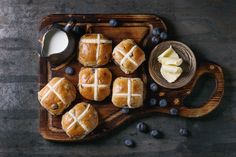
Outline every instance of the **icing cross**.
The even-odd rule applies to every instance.
[[[73,121],[66,129],[67,132],[72,128],[74,124],[78,123],[85,131],[84,136],[91,131],[90,130],[84,123],[82,123],[81,119],[86,115],[89,110],[90,106],[90,104],[88,104],[85,110],[77,117],[76,117],[73,109],[68,112],[68,113],[71,117],[72,119],[73,117]]]
[[[110,84],[99,84],[98,71],[98,69],[94,68],[95,71],[94,76],[94,83],[92,84],[83,84],[83,83],[78,85],[81,85],[79,86],[86,87],[93,87],[94,89],[94,100],[97,101],[98,99],[98,89],[100,88],[104,88],[108,87],[109,89]]]
[[[142,97],[142,94],[136,93],[132,93],[132,82],[131,78],[127,78],[128,84],[127,82],[128,86],[128,90],[127,93],[113,93],[113,96],[126,96],[127,98],[127,104],[129,108],[132,108],[131,103],[131,98],[134,97]]]
[[[101,44],[112,43],[112,41],[110,40],[105,39],[101,39],[101,35],[99,34],[97,34],[97,39],[81,39],[81,42],[85,43],[96,44],[97,44],[96,53],[96,64],[97,62],[99,57],[100,45]]]
[[[131,62],[137,67],[138,65],[132,57],[131,59],[131,56],[134,51],[137,47],[137,45],[135,45],[128,51],[130,52],[126,53],[118,48],[115,49],[123,55],[122,61],[121,59],[120,64],[122,67],[123,65],[123,63],[127,60],[129,60]]]
[[[52,87],[49,83],[46,85],[49,89],[43,97],[42,97],[40,102],[44,102],[42,101],[47,98],[50,93],[52,92],[66,105],[67,104],[65,100],[63,98],[55,89],[64,79],[65,78],[60,78]]]

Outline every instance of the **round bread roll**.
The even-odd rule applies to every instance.
[[[138,46],[134,41],[130,39],[128,39],[121,41],[114,49],[112,55],[113,59],[117,65],[119,65],[121,69],[124,73],[129,74],[133,73],[145,60],[145,54],[142,49],[138,47]]]
[[[76,105],[69,111],[64,114],[61,121],[62,128],[66,133],[69,137],[78,139],[82,139],[91,132],[98,126],[98,115],[96,111],[93,106],[87,103],[83,102],[82,102]]]
[[[43,107],[48,110],[48,112],[52,114],[53,115],[60,115],[71,103],[71,102],[75,100],[76,96],[76,89],[73,84],[69,81],[67,79],[58,77],[55,77],[49,81],[47,85],[38,92],[38,99],[42,107]]]
[[[131,108],[137,108],[142,106],[143,105],[144,93],[144,85],[141,79],[139,78],[135,78],[117,77],[113,83],[112,99],[112,103],[117,107],[122,108],[126,107]]]
[[[78,58],[79,62],[85,66],[89,66],[96,67],[107,64],[109,61],[111,56],[112,48],[112,41],[107,39],[104,35],[100,34],[86,34],[82,36],[79,43],[79,47]]]
[[[111,83],[112,79],[112,75],[108,68],[84,68],[80,71],[79,76],[79,81],[78,86],[80,94],[85,98],[89,100],[100,101],[104,100],[107,96],[109,96],[111,91],[110,88]]]

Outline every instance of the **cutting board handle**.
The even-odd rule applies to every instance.
[[[213,76],[215,80],[215,88],[212,94],[208,101],[207,101],[199,107],[197,108],[190,108],[183,106],[180,109],[180,115],[184,117],[194,118],[195,117],[200,117],[205,115],[209,113],[215,109],[219,104],[224,93],[224,78],[222,69],[219,65],[212,63],[208,63],[203,65],[202,65],[197,69],[192,85],[192,87],[194,87],[197,81],[201,76],[205,74],[209,74]],[[192,91],[188,92],[191,93],[191,92]]]

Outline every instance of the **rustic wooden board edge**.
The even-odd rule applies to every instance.
[[[200,117],[205,115],[213,111],[219,104],[224,92],[224,81],[223,74],[222,70],[220,66],[213,63],[208,63],[202,66],[201,66],[197,69],[196,76],[187,86],[189,87],[187,89],[183,88],[183,89],[182,93],[184,90],[187,94],[185,96],[191,93],[191,89],[193,88],[199,77],[206,73],[209,73],[215,76],[216,84],[216,88],[213,95],[210,99],[210,101],[205,103],[200,109],[190,109],[183,106],[179,107],[180,113],[179,115],[183,117],[192,118]],[[58,137],[54,135],[54,133],[50,131],[48,127],[48,123],[45,123],[45,121],[49,122],[48,121],[47,111],[41,107],[40,108],[40,126],[39,130],[43,138],[47,140],[61,142],[73,142],[77,141],[77,140],[65,138],[65,139],[58,138]],[[47,68],[46,66],[42,67],[40,66],[40,73],[44,75],[40,75],[39,80],[39,84],[40,88],[46,84],[48,79],[47,72]],[[165,113],[169,113],[169,108],[157,108],[156,110],[148,111],[149,110],[144,111],[140,114],[140,118],[141,117],[149,115],[146,113],[155,113],[160,112]],[[125,119],[127,118],[127,117],[118,123],[125,123],[129,121],[131,121],[136,118]],[[40,58],[40,65],[42,64],[47,64],[46,60],[42,58]],[[96,137],[90,139],[86,139],[80,142],[86,141],[89,141],[98,137],[94,136]],[[43,22],[45,22],[45,19],[50,18],[54,15],[49,15],[48,17],[44,18]],[[103,137],[103,136],[108,133],[105,132],[105,134],[100,136]],[[70,17],[69,16],[65,14],[62,15],[66,16]],[[55,15],[58,16],[61,14],[59,14]],[[180,94],[181,92],[182,88],[181,90],[180,88]],[[76,14],[71,14],[74,15],[78,15]],[[41,28],[42,24],[40,27]],[[187,92],[185,91],[188,90]]]
[[[93,21],[102,22],[107,22],[111,19],[118,19],[122,22],[136,22],[155,21],[160,21],[164,27],[165,30],[167,30],[167,27],[163,20],[161,18],[154,14],[127,14],[123,13],[125,14],[51,14],[47,16],[46,16],[40,21],[39,30],[40,30],[47,25],[51,24],[51,19],[55,19],[53,21],[61,22],[65,22],[65,20],[68,20],[74,17],[74,18],[78,19],[79,22],[95,22]],[[100,20],[103,19],[105,20]]]
[[[206,74],[209,74],[213,76],[215,81],[215,88],[210,98],[198,108],[191,108],[183,107],[181,108],[182,112],[181,116],[191,118],[196,118],[204,116],[210,113],[219,106],[219,105],[224,94],[224,76],[223,71],[220,65],[216,64],[212,62],[208,62],[203,65],[198,67],[195,77],[192,83],[192,87],[194,87],[200,77]],[[190,94],[191,94],[192,90],[187,93]]]

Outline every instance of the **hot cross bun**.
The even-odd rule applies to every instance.
[[[66,133],[69,137],[74,138],[81,139],[91,132],[97,127],[98,123],[98,115],[96,111],[93,106],[87,103],[83,102],[76,104],[70,111],[69,111],[64,114],[61,121],[62,128]]]
[[[130,39],[128,39],[121,41],[114,49],[112,54],[113,60],[114,60],[116,64],[118,64],[123,72],[127,74],[133,73],[142,63],[145,59],[145,54],[142,49],[138,47],[138,46],[134,41]]]
[[[38,99],[41,105],[51,113],[51,114],[56,115],[60,115],[71,103],[71,102],[75,100],[76,96],[76,89],[72,83],[66,79],[64,78],[55,77],[49,81],[47,85],[38,92]]]
[[[111,54],[112,50],[112,41],[107,39],[104,35],[100,34],[86,34],[82,36],[79,43],[79,49],[78,58],[79,62],[85,66],[89,66],[96,67],[107,64],[110,59]]]
[[[100,101],[104,100],[106,97],[110,95],[110,87],[112,79],[112,75],[108,68],[84,68],[80,71],[79,76],[79,80],[78,87],[81,95],[85,98],[89,100]]]
[[[144,85],[141,79],[139,78],[135,78],[117,77],[113,83],[112,98],[112,103],[117,107],[123,108],[124,107],[133,108],[137,108],[142,106],[143,105],[144,93]]]

